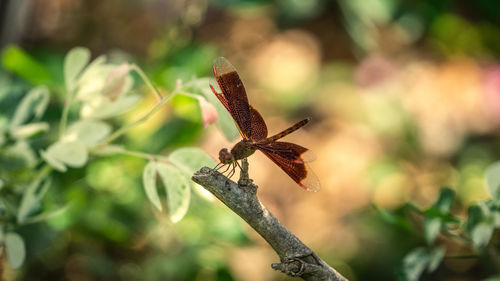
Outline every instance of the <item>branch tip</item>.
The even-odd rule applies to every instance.
[[[283,263],[273,263],[271,267],[288,275],[300,277],[305,280],[316,281],[322,280],[347,281],[346,279],[322,260],[274,217],[259,200],[256,194],[258,188],[248,176],[248,163],[245,158],[242,162],[240,177],[238,184],[226,177],[218,171],[205,167],[194,173],[192,180],[202,186],[214,195],[224,204],[249,224],[257,233],[265,239],[278,255]]]

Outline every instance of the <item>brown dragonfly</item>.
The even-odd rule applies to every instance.
[[[261,151],[275,163],[297,183],[303,188],[309,191],[318,191],[320,187],[319,181],[315,174],[310,170],[306,163],[314,160],[314,154],[308,149],[294,143],[279,141],[278,140],[295,131],[308,123],[311,118],[307,118],[295,124],[289,128],[275,135],[268,137],[268,132],[266,124],[259,112],[249,104],[246,92],[242,82],[234,67],[227,59],[220,57],[215,60],[213,68],[215,77],[222,92],[218,93],[210,84],[211,89],[223,105],[229,112],[234,120],[243,139],[234,146],[230,151],[226,148],[220,149],[219,156],[220,163],[215,167],[219,169],[225,165],[229,165],[225,172],[231,167],[230,176],[233,175],[237,165],[241,168],[238,161],[251,155],[257,150]]]

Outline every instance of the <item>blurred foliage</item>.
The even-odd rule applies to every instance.
[[[32,0],[32,13],[19,46],[2,44],[0,79],[0,239],[6,245],[4,278],[14,280],[286,280],[268,267],[277,258],[235,215],[210,201],[210,197],[188,180],[190,172],[211,161],[193,145],[213,154],[238,136],[234,123],[209,89],[211,61],[220,54],[229,58],[238,69],[253,105],[260,110],[272,132],[308,115],[314,117],[309,127],[294,133],[297,142],[315,151],[319,159],[311,164],[321,181],[322,189],[317,195],[289,190],[295,186],[266,160],[252,156],[250,173],[260,187],[260,196],[278,218],[328,262],[351,280],[495,280],[499,279],[499,170],[500,148],[498,129],[500,125],[500,1],[476,1],[328,0],[300,1],[294,0],[58,1]],[[223,134],[204,129],[209,122],[209,103],[218,113],[217,126]],[[68,58],[63,54],[77,44],[90,48],[73,50]],[[14,30],[14,22],[6,22],[5,29]],[[171,96],[164,106],[155,106]],[[170,178],[180,178],[171,185]],[[96,55],[107,54],[107,60]]]
[[[129,227],[133,225],[147,227],[143,221],[142,200],[136,171],[144,163],[128,160],[124,164],[116,155],[134,156],[148,161],[143,174],[144,186],[147,197],[159,211],[157,215],[161,217],[162,203],[166,195],[169,219],[174,223],[179,222],[185,215],[192,200],[205,208],[198,210],[197,221],[188,223],[187,227],[198,227],[198,234],[185,236],[187,244],[194,243],[191,255],[203,257],[204,251],[218,251],[218,246],[200,247],[199,234],[204,233],[209,238],[211,230],[220,241],[244,242],[246,238],[239,223],[232,218],[224,218],[228,213],[214,214],[202,221],[203,214],[210,214],[210,203],[204,203],[208,197],[190,179],[191,175],[202,166],[214,166],[215,162],[200,149],[192,148],[183,148],[172,151],[169,156],[151,154],[127,149],[110,143],[146,121],[169,101],[175,116],[201,126],[217,120],[202,120],[205,111],[215,108],[205,100],[196,87],[201,84],[196,81],[188,82],[186,87],[179,81],[176,89],[164,97],[154,88],[141,69],[128,63],[117,65],[107,63],[103,55],[90,62],[90,51],[81,47],[72,49],[64,59],[64,101],[59,100],[50,94],[63,88],[56,80],[46,81],[47,76],[41,71],[43,80],[28,79],[33,76],[40,77],[31,67],[41,65],[35,59],[21,49],[13,46],[5,49],[2,55],[5,69],[14,73],[35,85],[45,82],[51,87],[39,86],[30,90],[20,99],[8,100],[14,96],[15,83],[23,84],[1,72],[6,82],[2,99],[2,107],[16,109],[2,111],[1,144],[1,171],[0,238],[11,267],[17,269],[25,263],[25,259],[33,259],[51,249],[70,247],[75,241],[69,237],[65,239],[59,231],[71,227],[79,233],[78,228],[86,229],[90,239],[98,237],[107,243],[115,243],[119,246],[137,239]],[[133,87],[132,71],[136,72],[157,96],[157,103],[143,116],[128,124],[115,123],[116,130],[110,124],[110,120],[128,110],[140,101],[141,96],[130,92],[143,90]],[[84,254],[83,263],[89,262],[95,272],[89,273],[107,279],[107,268],[114,266],[110,260],[105,267],[95,266],[97,256],[87,262]],[[168,238],[156,243],[172,243],[178,235],[184,235],[180,225]],[[44,116],[47,109],[61,105],[59,118]],[[102,195],[90,200],[89,195],[102,193],[121,195],[114,200],[107,199]],[[165,190],[160,197],[156,183],[157,173],[161,179]],[[216,218],[226,220],[219,230],[218,223],[210,222]],[[167,271],[173,277],[192,273]],[[212,262],[213,270],[217,271],[223,264]],[[191,198],[191,190],[198,192],[201,196]],[[235,135],[231,128],[225,128],[228,135]],[[39,260],[46,266],[50,266],[51,261]],[[59,256],[64,253],[56,251],[53,255]],[[155,280],[155,271],[149,280]],[[139,253],[145,245],[136,249]],[[202,226],[208,222],[213,226]],[[225,118],[221,116],[219,122]]]

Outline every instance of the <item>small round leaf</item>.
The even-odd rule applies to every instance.
[[[58,141],[49,147],[45,154],[45,157],[49,156],[49,158],[55,159],[69,166],[74,167],[81,167],[87,162],[88,158],[88,152],[84,144],[78,141]]]
[[[64,73],[66,85],[68,91],[72,91],[75,86],[77,78],[89,61],[90,59],[90,52],[88,49],[81,47],[77,47],[72,49],[71,49],[65,58],[64,65]]]
[[[175,164],[178,167],[186,174],[190,177],[191,175],[202,167],[206,166],[211,167],[215,166],[215,162],[207,153],[200,149],[192,147],[186,148],[181,148],[174,151],[169,155],[169,160]]]
[[[425,269],[429,262],[429,254],[425,248],[417,248],[413,250],[413,251],[406,255],[403,261],[403,273],[405,277],[405,280],[412,281],[418,281],[421,275]]]
[[[63,139],[70,141],[77,140],[82,143],[89,147],[95,146],[100,141],[110,134],[112,128],[108,124],[100,121],[88,120],[82,120],[72,124],[68,129]]]
[[[66,172],[67,170],[66,166],[60,161],[56,159],[50,154],[49,155],[46,151],[42,150],[40,153],[41,157],[53,168],[61,172]]]
[[[5,237],[5,243],[7,255],[8,260],[11,266],[15,269],[19,268],[24,262],[26,253],[25,250],[25,245],[23,240],[21,236],[13,232],[8,232]]]
[[[33,117],[37,119],[41,118],[48,104],[49,100],[49,92],[47,88],[43,86],[39,86],[29,91],[17,106],[15,113],[10,124],[11,129],[17,128],[16,127],[29,122]]]
[[[169,213],[171,220],[175,223],[181,220],[187,212],[189,205],[191,193],[190,192],[190,181],[182,173],[179,169],[172,165],[168,164],[160,163],[156,164],[157,171],[161,178],[166,190]]]
[[[474,245],[478,248],[484,247],[485,246],[489,243],[492,236],[494,230],[494,226],[492,223],[482,222],[481,222],[474,227],[471,233],[471,237]]]
[[[437,269],[439,265],[443,259],[444,255],[445,255],[446,249],[444,246],[440,246],[430,251],[429,256],[429,263],[427,271],[430,272],[432,272]]]
[[[152,161],[150,161],[145,167],[143,173],[143,183],[146,194],[151,203],[160,211],[162,210],[161,202],[160,201],[156,184],[156,163]]]

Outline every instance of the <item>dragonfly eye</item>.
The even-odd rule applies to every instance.
[[[232,162],[232,158],[233,158],[232,154],[229,152],[227,148],[224,148],[220,150],[219,154],[219,158],[220,162],[227,164]]]

